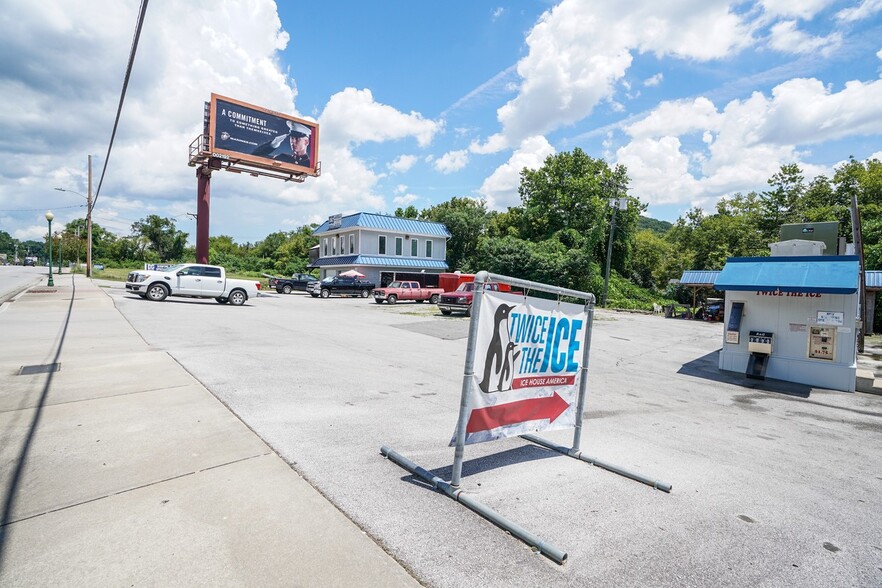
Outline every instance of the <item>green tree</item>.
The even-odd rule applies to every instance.
[[[404,209],[398,207],[393,215],[400,218],[417,219],[419,217],[419,213],[417,209],[413,205],[409,205]]]
[[[475,200],[464,197],[454,197],[447,201],[423,210],[419,216],[423,220],[438,222],[444,224],[452,235],[447,244],[447,264],[453,271],[458,270],[466,272],[478,271],[475,256],[479,239],[486,233],[488,220],[485,200]]]
[[[773,189],[762,193],[762,207],[763,215],[759,225],[764,236],[772,242],[777,240],[781,224],[801,222],[799,215],[799,203],[806,189],[802,172],[797,164],[786,164],[781,166],[780,170],[769,179],[768,183]]]
[[[148,250],[153,252],[158,258],[160,262],[176,261],[181,259],[186,246],[187,234],[177,229],[173,219],[163,218],[156,215],[151,215],[132,224],[132,234],[138,237],[141,243],[140,253],[145,257]]]

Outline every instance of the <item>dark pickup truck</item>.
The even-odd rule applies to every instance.
[[[372,291],[377,286],[372,282],[353,277],[335,276],[327,277],[320,281],[316,280],[309,283],[306,290],[311,296],[318,297],[327,298],[333,295],[369,297]]]
[[[295,273],[290,278],[278,277],[269,277],[269,287],[276,290],[279,293],[290,294],[293,290],[304,291],[305,293],[308,284],[316,280],[315,276],[307,274]]]

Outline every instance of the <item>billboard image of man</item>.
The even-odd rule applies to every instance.
[[[309,147],[311,136],[311,129],[306,125],[293,121],[288,120],[286,123],[289,129],[287,133],[276,136],[270,141],[256,147],[252,153],[257,156],[266,157],[279,161],[306,167],[310,167],[310,158]],[[290,154],[286,149],[274,155],[270,155],[281,147],[287,137],[291,150]]]

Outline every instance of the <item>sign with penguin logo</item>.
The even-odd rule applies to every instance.
[[[500,292],[486,291],[480,309],[474,353],[474,380],[470,390],[469,404],[470,412],[466,429],[466,444],[479,443],[544,430],[570,428],[575,426],[575,412],[588,324],[588,315],[584,306]],[[455,434],[450,446],[455,444]]]

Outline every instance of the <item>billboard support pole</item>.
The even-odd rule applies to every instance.
[[[209,264],[209,239],[210,197],[210,187],[211,169],[207,166],[201,166],[196,169],[197,182],[196,255],[196,263]]]

